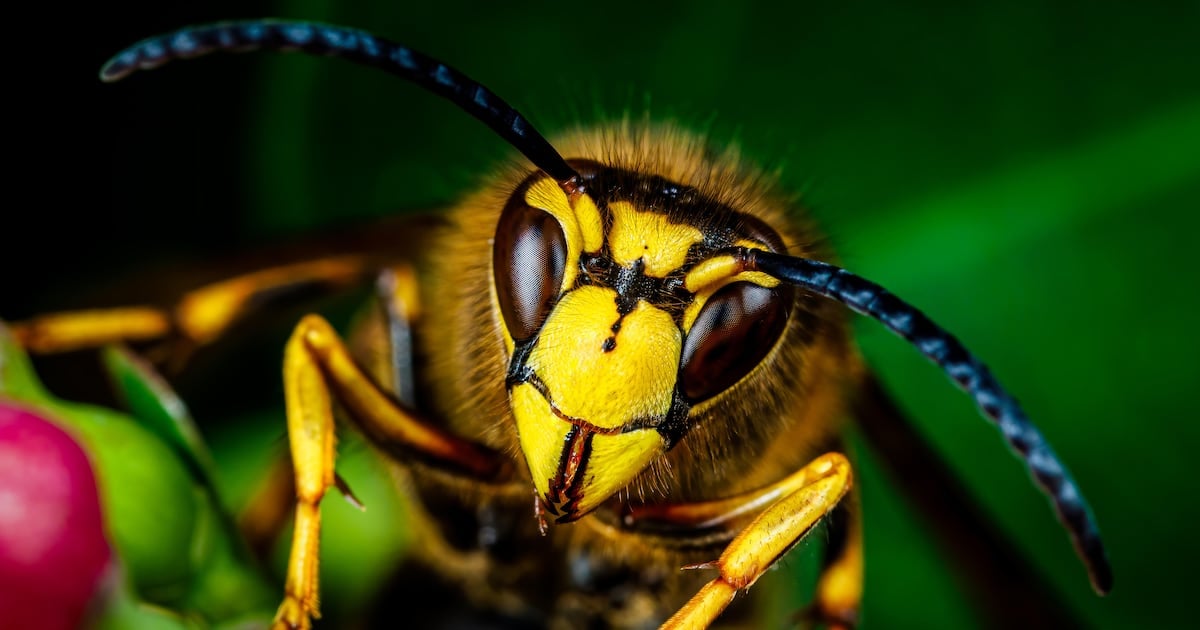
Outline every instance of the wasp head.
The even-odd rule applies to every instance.
[[[579,186],[565,188],[543,173],[529,177],[516,191],[501,215],[494,246],[494,285],[510,357],[506,382],[521,446],[539,498],[550,515],[565,523],[586,515],[626,486],[687,433],[692,407],[720,395],[756,367],[781,336],[792,301],[792,292],[767,275],[742,271],[718,252],[736,245],[765,249],[781,249],[778,236],[757,219],[709,202],[692,189],[659,178],[576,161],[581,176]]]

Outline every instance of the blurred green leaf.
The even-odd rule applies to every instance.
[[[159,374],[142,359],[121,346],[109,346],[103,350],[102,357],[107,370],[133,417],[173,447],[190,467],[197,481],[207,487],[212,488],[212,458],[184,404]]]
[[[887,218],[859,224],[845,239],[865,267],[883,268],[893,261],[904,260],[904,274],[892,279],[893,286],[917,285],[952,274],[964,274],[963,266],[999,261],[1021,243],[1061,233],[1096,216],[1112,216],[1116,221],[1123,210],[1150,202],[1160,194],[1200,180],[1200,100],[1160,112],[1084,142],[1026,160],[966,182],[950,184],[930,197],[907,202],[885,213]]]
[[[49,400],[49,395],[37,376],[29,358],[16,342],[6,325],[0,320],[0,394],[16,399],[34,402]]]

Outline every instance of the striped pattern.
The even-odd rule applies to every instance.
[[[260,50],[283,51],[300,51],[308,54],[338,57],[379,69],[410,81],[445,98],[484,123],[558,182],[565,182],[577,177],[576,173],[540,133],[529,124],[521,114],[486,88],[450,66],[415,50],[360,30],[302,21],[259,20],[220,23],[191,27],[142,40],[111,58],[102,68],[100,78],[107,82],[116,81],[136,71],[156,68],[174,59],[188,59],[220,51],[245,52]]]
[[[1111,590],[1113,577],[1107,555],[1091,510],[1070,474],[1012,396],[999,384],[987,367],[965,348],[961,342],[918,310],[878,285],[838,267],[817,261],[780,255],[762,251],[739,248],[728,250],[749,269],[761,271],[807,290],[841,302],[854,311],[877,320],[890,330],[908,341],[933,362],[973,398],[985,416],[995,423],[1012,449],[1022,458],[1039,488],[1049,497],[1060,520],[1069,533],[1078,554],[1086,566],[1094,589],[1102,595]]]

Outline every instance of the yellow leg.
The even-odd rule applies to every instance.
[[[331,326],[319,316],[309,315],[299,323],[285,349],[284,378],[289,439],[295,475],[296,499],[295,528],[285,587],[285,598],[276,615],[276,628],[309,628],[311,617],[318,617],[319,502],[334,481],[334,424],[331,401],[335,396],[366,436],[378,447],[401,455],[417,456],[434,465],[485,480],[498,480],[508,472],[508,465],[499,454],[430,426],[385,395],[352,360],[345,346]]]
[[[37,353],[55,353],[95,347],[119,341],[149,341],[177,334],[196,346],[210,343],[223,333],[240,317],[253,308],[268,305],[274,300],[307,289],[329,291],[360,282],[371,270],[365,258],[350,256],[323,259],[265,269],[202,287],[185,294],[173,310],[151,307],[129,307],[48,314],[11,325],[14,336],[29,351]]]
[[[285,586],[285,599],[276,616],[276,624],[292,628],[309,628],[311,617],[319,617],[317,594],[318,590],[319,536],[320,525],[319,502],[334,479],[334,424],[330,396],[318,363],[313,360],[306,339],[312,332],[307,318],[295,331],[285,350],[284,377],[288,432],[294,468],[296,495],[295,527]]]
[[[730,543],[717,561],[689,568],[718,568],[721,574],[705,586],[660,628],[666,629],[690,629],[707,628],[732,601],[738,591],[749,588],[778,560],[801,540],[808,531],[836,506],[852,485],[852,474],[848,460],[840,453],[829,453],[820,457],[776,486],[796,487],[766,508],[743,530]]]
[[[862,530],[858,492],[852,489],[850,497],[839,505],[833,516],[837,521],[828,543],[824,565],[817,587],[816,598],[807,616],[809,621],[834,630],[845,630],[857,626],[862,594],[863,566]]]
[[[360,327],[359,333],[370,335],[353,348],[355,357],[364,362],[363,368],[381,387],[388,388],[402,406],[412,408],[416,407],[412,350],[412,331],[419,312],[418,278],[410,265],[396,265],[381,272],[376,283],[376,297],[380,307],[380,320]],[[288,519],[292,518],[296,492],[292,460],[288,453],[280,453],[272,461],[266,475],[239,517],[238,526],[251,548],[260,559],[266,558]],[[358,504],[346,488],[342,491],[352,503]],[[335,486],[339,478],[335,475]]]
[[[109,309],[80,311],[43,315],[27,321],[14,323],[11,327],[12,333],[17,342],[30,352],[44,354],[99,346],[116,341],[138,342],[162,338],[171,333],[172,323],[169,314],[159,309],[151,307],[127,307]]]

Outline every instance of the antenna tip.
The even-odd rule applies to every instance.
[[[110,60],[100,69],[98,77],[103,83],[112,83],[117,81],[124,77],[129,72],[124,72],[120,69],[115,67],[114,61]]]
[[[137,69],[140,55],[137,49],[131,48],[115,55],[106,62],[101,68],[99,73],[99,77],[102,82],[109,83],[115,82],[120,80],[127,76]]]

